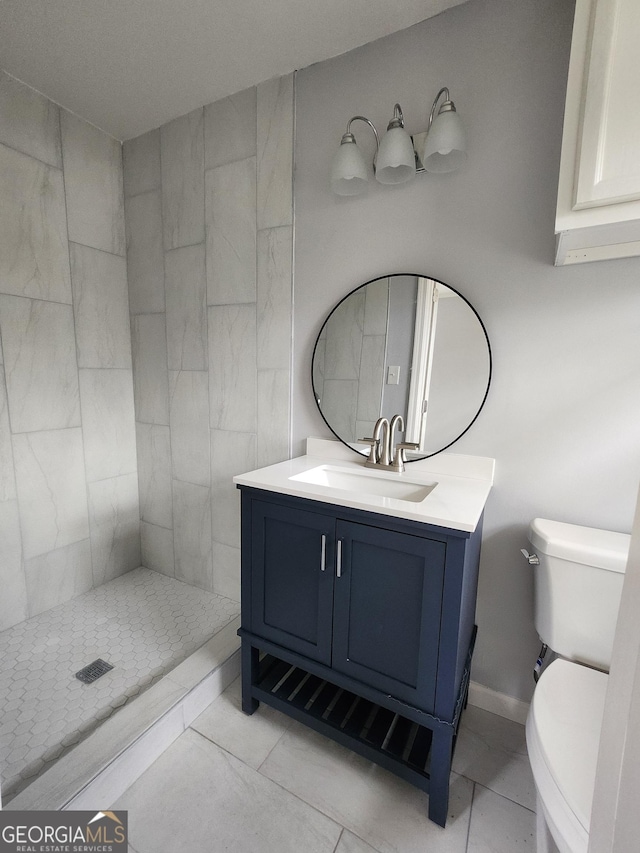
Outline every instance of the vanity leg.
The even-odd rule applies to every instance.
[[[434,731],[431,750],[429,798],[429,819],[441,826],[445,827],[448,812],[449,794],[449,784],[451,768],[453,729],[448,728]]]
[[[251,688],[253,683],[257,680],[259,663],[259,650],[251,645],[249,641],[242,639],[241,644],[241,667],[242,689],[242,708],[243,712],[249,715],[253,714],[259,706],[259,701],[251,696]]]

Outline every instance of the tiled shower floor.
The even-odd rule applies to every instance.
[[[2,799],[5,804],[113,713],[176,666],[238,615],[239,603],[141,567],[83,595],[0,633],[0,771]],[[89,686],[75,678],[76,672],[99,657],[115,667]]]

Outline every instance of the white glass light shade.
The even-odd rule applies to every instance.
[[[333,159],[331,171],[331,187],[334,193],[343,196],[351,196],[360,194],[366,190],[368,181],[367,168],[364,158],[354,141],[348,141],[341,144]]]
[[[443,112],[436,116],[427,135],[422,160],[425,169],[430,172],[443,173],[453,171],[460,167],[467,159],[466,146],[466,139],[463,126],[457,112],[452,110]]]
[[[392,127],[385,134],[381,140],[377,157],[375,175],[378,182],[384,184],[398,184],[410,180],[414,175],[416,170],[414,149],[412,140],[408,132],[401,127]]]

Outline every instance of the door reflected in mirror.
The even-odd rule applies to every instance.
[[[437,280],[425,276],[398,274],[375,279],[357,288],[345,297],[328,316],[316,341],[312,364],[312,380],[315,399],[326,424],[340,440],[353,447],[362,438],[371,436],[376,419],[402,413],[406,428],[401,440],[418,443],[419,449],[408,458],[422,458],[444,450],[464,434],[476,419],[485,401],[491,378],[491,352],[485,328],[476,311],[465,298],[454,289]],[[366,455],[368,451],[360,446],[357,451]]]

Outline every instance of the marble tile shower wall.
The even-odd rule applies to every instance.
[[[140,565],[139,515],[132,369],[127,290],[121,144],[0,71],[0,590],[0,631]]]
[[[314,357],[314,387],[322,402],[323,414],[338,434],[347,440],[354,441],[361,437],[372,435],[376,421],[383,414],[384,368],[386,357],[389,293],[389,278],[383,278],[354,293],[334,310],[330,322],[322,329]]]
[[[142,565],[239,601],[240,530],[238,494],[231,481],[232,475],[288,458],[290,439],[290,390],[293,217],[292,213],[293,81],[292,75],[265,83],[192,112],[124,144],[124,187],[141,515]]]

